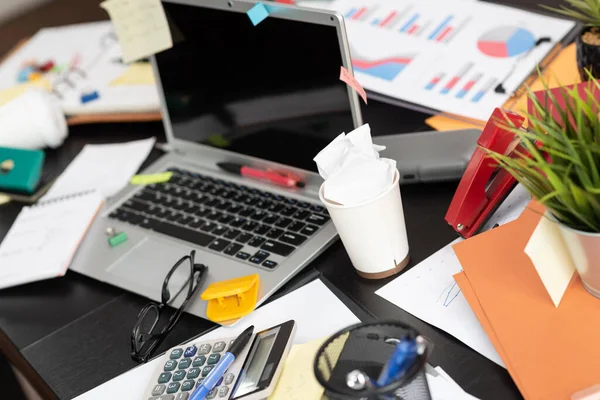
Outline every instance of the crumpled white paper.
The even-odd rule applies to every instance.
[[[385,158],[380,158],[379,152],[385,149],[385,146],[374,145],[371,136],[370,126],[366,124],[347,134],[342,133],[337,137],[314,158],[321,176],[325,181],[323,189],[323,195],[327,200],[348,206],[356,205],[377,197],[393,184],[397,161]]]

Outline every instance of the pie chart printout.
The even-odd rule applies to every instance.
[[[527,29],[510,26],[505,26],[496,28],[485,33],[480,37],[477,43],[478,49],[484,54],[492,57],[501,58],[505,58],[517,56],[530,50],[535,46],[536,40],[535,36]]]

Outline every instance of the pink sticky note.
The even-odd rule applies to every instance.
[[[352,88],[362,97],[363,101],[367,104],[367,98],[366,93],[362,86],[350,72],[345,68],[341,66],[340,76],[339,79],[347,84]]]

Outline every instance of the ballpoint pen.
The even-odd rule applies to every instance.
[[[224,353],[220,360],[202,382],[191,395],[190,400],[204,400],[212,389],[213,390],[220,379],[247,345],[254,332],[254,326],[250,326],[239,335],[233,342],[227,352]]]
[[[381,372],[377,382],[377,386],[386,386],[403,377],[416,360],[417,356],[422,355],[425,349],[425,341],[420,335],[413,339],[407,336],[398,343],[394,351]]]
[[[266,180],[275,184],[288,187],[296,187],[301,188],[305,186],[305,183],[301,181],[296,177],[290,173],[286,173],[269,170],[262,170],[239,164],[223,162],[225,163],[217,163],[217,166],[223,170],[231,173],[262,180]]]

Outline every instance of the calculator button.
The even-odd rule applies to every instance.
[[[174,400],[174,395],[170,394],[165,394],[167,395],[163,395],[159,397],[159,400]]]
[[[177,382],[171,382],[167,387],[167,393],[170,394],[175,393],[179,390],[180,386],[181,385]]]
[[[176,359],[180,358],[183,354],[183,350],[181,349],[173,349],[170,355],[170,359]]]
[[[223,377],[222,376],[216,384],[215,387],[217,387],[221,385],[223,381]]]
[[[203,355],[208,354],[211,350],[212,346],[209,344],[202,344],[199,349],[198,354],[199,355]]]
[[[192,357],[196,354],[197,350],[197,347],[194,345],[187,348],[186,349],[184,355],[184,357]]]
[[[192,380],[187,380],[183,382],[181,388],[182,391],[189,391],[193,389],[194,387],[194,381]]]
[[[187,379],[193,379],[197,378],[200,374],[201,371],[200,368],[190,368],[187,374]]]
[[[220,398],[221,397],[226,397],[228,393],[230,387],[224,386],[220,388],[218,392]]]
[[[214,367],[213,365],[209,365],[205,367],[204,367],[202,371],[202,377],[206,377]]]
[[[183,358],[179,363],[179,369],[181,370],[186,369],[191,365],[192,361],[190,358]]]
[[[233,373],[227,373],[224,378],[224,383],[227,385],[229,385],[233,383],[235,376]]]
[[[206,397],[206,399],[214,399],[216,396],[218,392],[219,391],[215,388],[213,388],[208,394]]]
[[[160,384],[166,383],[170,381],[172,374],[169,372],[164,372],[159,375],[158,382]]]
[[[195,358],[192,365],[194,367],[199,367],[203,365],[206,361],[206,357],[204,356],[199,356]]]
[[[208,357],[207,364],[208,365],[212,365],[217,364],[220,359],[220,354],[218,354],[214,353],[216,354],[212,354]]]
[[[165,372],[172,371],[177,367],[178,362],[173,360],[169,360],[165,363],[164,370]]]
[[[222,352],[225,348],[226,347],[226,343],[222,341],[215,343],[215,344],[213,348],[213,352],[215,353]]]
[[[175,400],[188,400],[189,396],[189,393],[185,392],[181,392],[176,396]]]
[[[167,387],[163,384],[158,384],[160,385],[155,385],[152,391],[152,395],[155,396],[163,394],[166,388]]]
[[[201,385],[204,380],[204,378],[199,378],[196,383],[196,387],[199,387]]]
[[[180,370],[173,373],[173,379],[172,377],[173,382],[177,382],[182,380],[185,378],[186,374],[186,372],[182,370]]]

